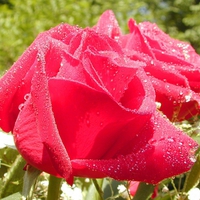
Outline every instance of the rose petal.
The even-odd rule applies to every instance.
[[[101,35],[97,33],[92,29],[88,28],[85,29],[75,34],[74,35],[74,36],[70,41],[68,53],[72,54],[75,58],[79,59],[81,58],[84,51],[88,49],[88,47],[92,46],[92,48],[97,50],[98,51],[114,51],[122,53],[122,49],[120,47],[117,42],[110,38],[106,35]]]
[[[34,49],[35,44],[32,44],[28,49],[9,70],[4,76],[0,78],[0,127],[6,132],[12,131],[17,115],[19,111],[17,105],[17,108],[12,104],[18,104],[19,106],[19,102],[16,103],[15,102],[15,100],[13,101],[14,96],[19,88],[20,87],[24,84],[23,79],[30,69],[30,66],[34,63],[37,51],[38,50]],[[23,98],[26,93],[22,93],[20,102]],[[29,91],[29,89],[28,89],[24,89],[22,90]],[[14,111],[12,110],[15,109]]]
[[[189,43],[183,42],[172,38],[157,27],[157,25],[149,22],[143,22],[138,25],[142,33],[148,41],[148,42],[152,49],[156,58],[165,62],[169,62],[174,64],[179,72],[180,73],[184,75],[188,78],[190,85],[194,91],[199,92],[199,88],[200,72],[199,68],[200,62],[200,57]]]
[[[154,58],[154,56],[145,38],[141,33],[136,23],[133,19],[130,19],[128,23],[129,27],[131,33],[128,35],[124,37],[120,37],[120,39],[119,43],[122,44],[122,47],[140,52],[141,52],[150,56],[153,58]],[[126,42],[123,41],[125,40]]]
[[[181,87],[179,86],[177,81],[177,85],[171,84],[165,81],[163,81],[153,77],[151,77],[151,82],[152,82],[156,92],[156,100],[157,102],[161,102],[161,105],[160,110],[172,121],[178,121],[191,118],[192,117],[198,115],[198,114],[200,110],[199,106],[200,102],[200,98],[199,95],[190,90],[190,88],[186,87],[187,88]]]
[[[161,51],[163,51],[163,53],[174,55],[179,58],[193,64],[198,63],[197,66],[200,62],[200,57],[195,51],[190,44],[182,41],[171,38],[170,36],[165,33],[160,29],[158,27],[156,24],[153,24],[149,22],[143,22],[138,25],[138,26],[142,33],[148,41],[148,42],[152,49],[157,49]]]
[[[129,154],[120,155],[114,159],[96,160],[92,159],[84,160],[80,159],[72,160],[72,165],[74,170],[74,174],[80,176],[83,174],[89,177],[99,177],[108,176],[120,180],[129,180],[142,181],[155,184],[162,180],[171,176],[174,176],[184,172],[190,169],[194,162],[193,153],[194,155],[194,150],[198,145],[189,137],[178,130],[166,120],[157,113],[155,116],[152,116],[151,121],[145,125],[143,129],[138,133],[138,137],[134,138],[129,145]]]
[[[111,10],[108,10],[104,12],[99,19],[98,22],[93,28],[97,33],[109,35],[108,36],[113,39],[118,40],[119,36],[121,35],[121,31],[117,21],[114,14]]]
[[[90,63],[85,63],[84,66],[88,72],[88,73],[93,74],[95,73],[98,78],[98,82],[101,86],[102,87],[106,89],[116,101],[118,101],[124,96],[124,92],[128,89],[128,85],[134,78],[135,76],[135,82],[136,80],[137,72],[143,77],[139,77],[140,80],[139,80],[138,84],[133,84],[137,87],[134,88],[135,93],[133,94],[136,96],[140,93],[142,93],[138,95],[142,95],[144,96],[143,90],[139,89],[140,88],[139,84],[145,84],[145,82],[148,82],[147,84],[149,84],[148,80],[148,79],[143,70],[143,74],[139,72],[140,63],[136,62],[132,62],[131,60],[127,60],[125,61],[122,56],[120,60],[115,58],[118,56],[118,58],[122,55],[120,54],[112,53],[108,54],[108,52],[106,52],[98,53],[97,51],[93,51],[88,49],[88,51],[84,54],[85,56],[85,60]],[[149,91],[153,91],[152,85],[148,85],[149,89]],[[139,91],[136,95],[137,88],[138,87]],[[154,95],[153,93],[150,95]]]
[[[30,164],[41,170],[43,170],[52,174],[58,174],[65,179],[69,179],[71,175],[71,165],[69,157],[67,152],[61,140],[56,126],[54,117],[51,108],[51,104],[49,96],[48,89],[47,80],[45,72],[45,61],[43,55],[44,52],[41,52],[40,56],[41,62],[39,62],[37,66],[38,70],[34,75],[32,82],[31,93],[31,97],[25,102],[23,110],[20,112],[16,122],[14,131],[13,132],[15,139],[16,145],[22,155],[28,162]],[[54,165],[50,167],[51,163]]]
[[[51,76],[55,75],[55,73],[60,65],[59,59],[60,47],[58,48],[59,44],[53,40],[49,36],[51,31],[47,31],[40,34],[31,45],[13,65],[8,71],[5,75],[0,78],[0,86],[1,84],[0,91],[0,125],[3,130],[7,132],[12,131],[16,119],[19,112],[18,106],[24,102],[24,96],[30,92],[30,87],[32,76],[35,71],[35,67],[37,59],[38,50],[37,45],[39,42],[43,48],[48,48],[51,43],[54,47],[50,53],[56,56],[47,57],[50,59],[51,67],[46,66],[47,75]]]
[[[58,43],[64,43],[68,45],[72,37],[82,30],[82,29],[77,26],[72,26],[68,24],[64,23],[63,23],[59,25],[50,29],[50,30],[43,32],[46,34],[50,37],[55,39],[58,40]]]
[[[144,69],[151,79],[156,92],[156,100],[161,103],[161,111],[168,116],[170,120],[180,121],[186,119],[188,119],[200,113],[200,98],[198,93],[200,84],[198,78],[200,75],[198,68],[198,64],[200,59],[200,56],[196,54],[193,48],[188,44],[171,38],[163,32],[154,24],[144,22],[138,25],[132,20],[129,21],[130,34],[120,37],[121,43],[119,42],[125,50],[126,55],[133,60],[140,60],[146,63],[147,65]],[[195,63],[190,62],[190,53],[192,57],[191,60],[196,61]]]
[[[131,110],[123,107],[115,101],[106,93],[100,92],[81,84],[77,82],[67,80],[51,79],[49,82],[49,87],[56,123],[58,127],[59,133],[71,159],[80,158],[93,158],[110,157],[120,150],[121,152],[122,145],[127,140],[129,141],[137,132],[136,130],[141,128],[144,124],[146,120],[148,120],[155,108],[155,103],[151,106],[135,110]],[[134,129],[135,133],[126,132],[126,124],[130,123],[131,120],[136,127]],[[151,98],[144,96],[140,101],[146,105],[153,102]],[[125,137],[125,140],[120,140],[121,136]],[[134,87],[130,86],[129,90],[132,91]],[[131,101],[131,98],[136,98],[134,96],[130,96],[129,101]],[[135,118],[140,117],[140,122]],[[116,145],[116,141],[118,141],[118,145]],[[102,143],[104,143],[103,149],[102,147]],[[115,143],[115,148],[113,147]]]

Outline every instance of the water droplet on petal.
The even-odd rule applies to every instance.
[[[185,101],[188,102],[191,100],[191,95],[190,94],[185,96]]]
[[[181,90],[179,94],[181,97],[183,94],[183,92]]]
[[[161,103],[160,102],[156,102],[156,108],[159,109],[161,108]]]
[[[171,137],[167,139],[169,142],[174,142],[175,141],[174,138]]]
[[[119,40],[119,36],[114,36],[114,40],[118,41]]]
[[[25,94],[24,99],[24,100],[28,100],[28,99],[30,96],[30,94]]]
[[[155,139],[151,139],[150,141],[149,139],[149,144],[153,145],[154,144],[157,142]]]
[[[40,54],[38,53],[37,57],[37,61],[40,62]]]
[[[152,64],[150,65],[154,65],[154,61],[152,59],[150,63]]]
[[[24,104],[20,104],[18,107],[18,108],[21,112],[24,107]]]
[[[86,120],[86,124],[89,126],[90,125],[90,121],[88,120]]]

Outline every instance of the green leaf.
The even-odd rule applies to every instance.
[[[9,169],[6,176],[3,179],[2,183],[2,187],[0,189],[0,197],[2,197],[2,198],[12,194],[18,192],[22,190],[22,185],[24,173],[23,166],[24,168],[25,163],[24,159],[19,155],[18,155],[15,160],[14,162]]]
[[[25,199],[29,194],[32,186],[35,181],[35,180],[39,175],[41,172],[41,171],[31,166],[28,166],[24,176],[23,186],[22,195]]]
[[[13,194],[2,199],[0,200],[21,200],[21,195],[18,191],[17,193]]]
[[[194,187],[199,183],[200,175],[200,153],[197,157],[197,159],[191,170],[187,176],[184,186],[184,190],[182,191],[187,192]]]
[[[103,200],[103,195],[102,188],[104,179],[92,179],[93,183],[89,188],[88,193],[87,191],[87,195],[85,199],[101,200]]]

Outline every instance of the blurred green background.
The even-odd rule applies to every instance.
[[[146,20],[157,23],[160,28],[175,38],[190,42],[199,54],[200,52],[200,0],[118,0],[78,0],[80,1],[72,0],[0,0],[0,71],[2,71],[9,68],[32,42],[37,35],[41,32],[64,22],[74,25],[79,25],[80,27],[93,26],[97,21],[100,15],[107,9],[112,9],[114,12],[124,33],[128,33],[127,24],[128,18],[134,18],[138,23]]]

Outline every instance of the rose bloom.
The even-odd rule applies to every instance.
[[[144,71],[145,63],[128,58],[117,41],[108,35],[111,29],[107,27],[104,34],[104,26],[99,25],[95,28],[80,28],[66,24],[62,24],[39,35],[33,43],[4,75],[0,80],[0,126],[4,131],[13,133],[17,149],[29,165],[56,176],[65,178],[71,184],[74,176],[96,178],[111,177],[118,180],[131,180],[144,181],[150,183],[156,183],[164,179],[184,172],[190,169],[194,162],[194,152],[197,145],[192,139],[176,128],[156,109],[156,96],[151,80]]]
[[[122,34],[116,19],[112,11],[106,11],[101,17],[95,28],[100,33],[104,33],[116,40],[130,59],[135,60],[143,61],[146,65],[144,69],[146,73],[150,78],[156,93],[156,101],[161,104],[160,110],[172,121],[181,121],[200,114],[200,57],[188,43],[173,39],[158,28],[157,25],[149,22],[143,22],[137,25],[133,19],[130,19],[128,25],[129,25],[130,33],[125,35]]]

